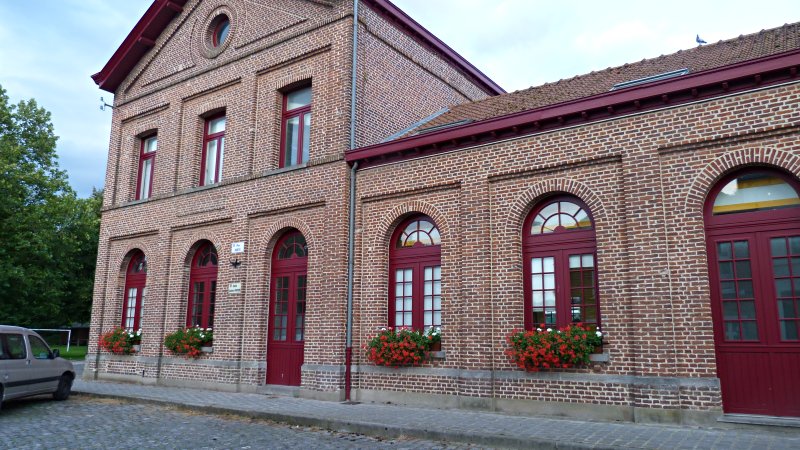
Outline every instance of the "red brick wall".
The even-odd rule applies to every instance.
[[[447,356],[441,367],[460,369],[465,376],[456,389],[429,369],[402,369],[392,376],[360,372],[356,388],[368,390],[425,392],[514,398],[715,411],[721,406],[716,371],[702,212],[705,195],[717,179],[734,168],[752,165],[773,165],[796,175],[800,172],[797,125],[798,87],[786,86],[715,100],[366,169],[359,172],[357,328],[361,345],[387,322],[388,238],[401,218],[419,211],[435,219],[442,233],[442,347]],[[588,205],[595,217],[601,319],[610,362],[593,364],[590,368],[565,370],[568,382],[548,374],[523,374],[503,356],[505,334],[523,326],[523,300],[521,230],[526,215],[539,200],[559,191],[576,195]],[[487,369],[495,369],[494,386],[489,381]]]
[[[349,146],[352,3],[292,0],[258,2],[208,0],[190,1],[121,85],[115,97],[90,338],[89,374],[96,367],[101,375],[125,374],[151,383],[154,379],[197,381],[255,386],[264,383],[265,374],[270,263],[275,241],[289,228],[299,229],[307,239],[310,254],[308,304],[303,385],[311,390],[338,391],[343,385],[342,374],[312,369],[342,364],[344,351],[348,168],[342,157]],[[162,346],[163,336],[186,324],[189,264],[198,242],[209,239],[216,247],[220,258],[213,352],[191,362],[170,356]],[[97,353],[97,337],[121,323],[124,276],[128,256],[133,249],[142,249],[148,260],[147,297],[144,303],[142,351],[136,356],[114,357]],[[310,160],[301,168],[279,169],[282,90],[304,80],[312,82],[312,122]],[[401,69],[411,85],[427,83],[429,71],[452,78],[451,82],[438,81],[429,90],[437,94],[396,108],[405,121],[464,98],[447,93],[456,90],[477,91],[442,61],[409,39],[392,43],[394,51],[415,56],[416,62]],[[204,117],[224,109],[227,118],[222,183],[199,188]],[[134,202],[141,136],[157,131],[159,143],[155,164],[152,199]],[[221,53],[202,44],[209,20],[222,11],[231,18],[231,33]],[[365,85],[359,88],[364,108],[387,102],[398,105],[401,93]],[[243,263],[239,268],[231,268],[230,243],[246,241],[246,254],[237,256]],[[242,282],[242,294],[227,294],[229,282]],[[385,23],[373,17],[384,35],[392,32]],[[381,119],[382,131],[396,126],[392,121]]]

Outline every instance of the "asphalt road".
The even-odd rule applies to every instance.
[[[58,402],[42,397],[4,403],[0,416],[0,448],[5,449],[250,449],[280,448],[325,449],[359,448],[398,449],[469,448],[463,445],[411,439],[384,440],[366,436],[283,425],[264,421],[206,414],[201,411],[186,411],[160,406],[129,403],[123,401],[73,396],[68,401]]]

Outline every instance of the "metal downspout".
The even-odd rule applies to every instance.
[[[350,175],[349,211],[348,246],[347,291],[346,341],[345,356],[345,400],[351,400],[351,382],[353,310],[354,259],[355,247],[355,206],[356,184],[356,173],[359,162],[355,162],[351,168]],[[357,57],[358,43],[358,12],[359,0],[354,0],[353,23],[353,35],[351,85],[350,137],[350,150],[354,150],[356,143],[355,129],[356,124]]]

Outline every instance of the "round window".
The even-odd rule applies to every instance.
[[[213,47],[218,47],[222,45],[225,41],[229,33],[230,27],[230,22],[228,18],[223,15],[215,22],[217,22],[213,30],[212,39],[212,43]]]

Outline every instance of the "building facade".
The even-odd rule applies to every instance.
[[[799,417],[800,390],[793,381],[800,367],[800,215],[798,141],[798,25],[792,25],[509,94],[386,0],[336,1],[157,0],[94,81],[116,94],[86,377],[247,391],[291,392],[308,398],[404,403],[621,420],[706,423],[725,413]],[[602,328],[606,341],[589,367],[532,372],[519,371],[504,353],[511,330],[566,325],[578,321]],[[442,329],[442,353],[421,367],[395,369],[371,365],[360,348],[386,326]],[[213,351],[193,360],[171,355],[163,346],[164,336],[182,326],[214,329]],[[96,348],[98,335],[119,326],[142,330],[142,350],[131,356],[110,355]]]

